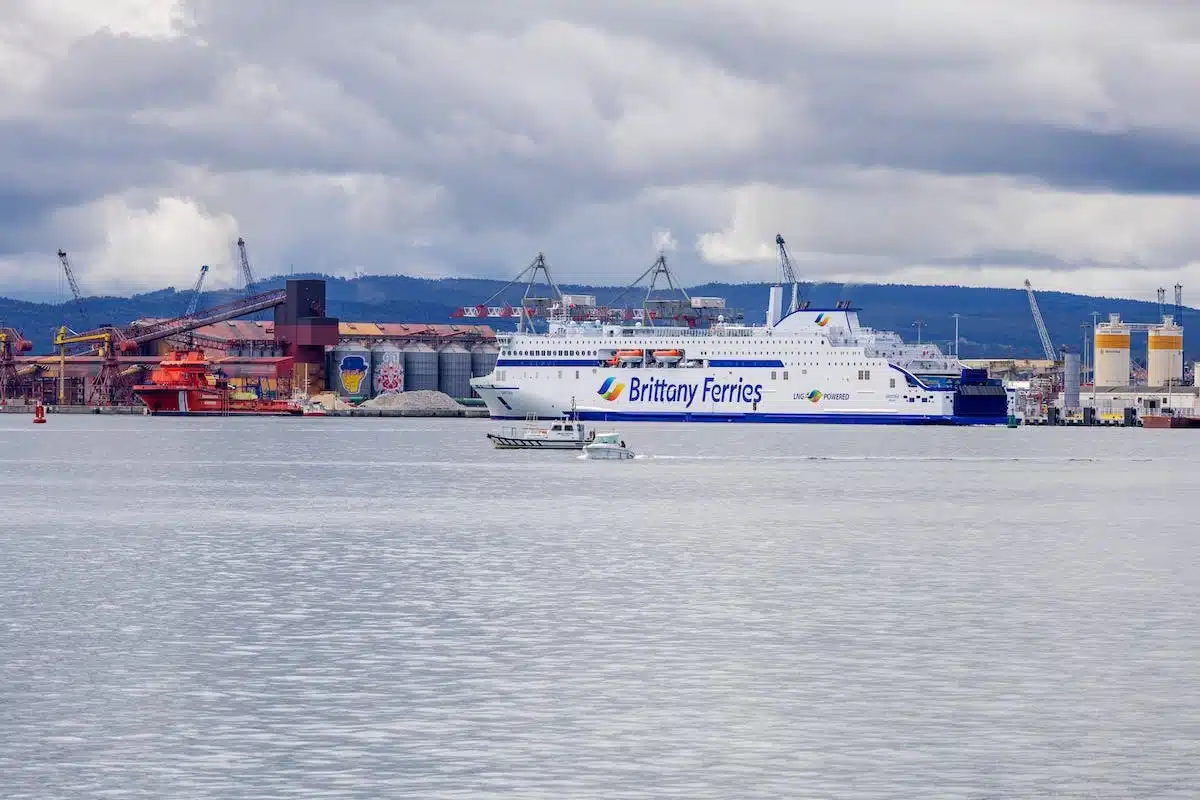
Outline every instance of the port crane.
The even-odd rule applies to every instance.
[[[8,327],[0,327],[0,405],[7,402],[9,385],[17,379],[17,371],[15,359],[16,354],[31,351],[32,343],[28,340],[16,329]]]
[[[1052,362],[1058,360],[1052,342],[1045,324],[1033,290],[1030,281],[1026,278],[1024,285],[1027,294],[1030,307],[1045,355],[1046,359]]]
[[[665,253],[660,251],[655,262],[611,301],[614,306],[628,293],[639,286],[645,279],[650,278],[642,304],[642,320],[652,326],[655,320],[664,318],[687,322],[689,326],[694,326],[697,316],[691,312],[691,298],[683,287],[676,282],[666,260]],[[682,295],[682,299],[654,299],[653,295],[660,277],[665,280],[669,291]]]
[[[781,234],[777,234],[776,239],[778,254],[780,276],[783,282],[791,284],[791,298],[788,310],[789,314],[808,307],[809,303],[796,276],[792,261],[784,239]]]
[[[539,253],[530,264],[483,303],[456,308],[450,315],[454,318],[483,319],[503,319],[518,318],[518,333],[532,330],[534,317],[543,316],[561,317],[578,322],[653,324],[653,320],[670,318],[693,326],[699,318],[712,310],[700,298],[692,299],[672,275],[664,254],[660,252],[654,264],[618,295],[610,305],[596,305],[593,296],[564,295],[551,276],[543,254]],[[617,301],[649,276],[651,280],[641,308],[615,307]],[[523,280],[526,284],[525,294],[517,305],[491,305],[505,292]],[[652,299],[659,277],[665,277],[669,289],[683,295],[681,300]],[[535,296],[539,274],[549,288],[549,297]],[[722,310],[731,322],[742,317],[738,311]]]
[[[57,252],[60,263],[73,295],[74,301],[84,329],[90,326],[81,291],[67,253],[60,248]]]
[[[551,305],[562,303],[563,295],[551,275],[543,253],[539,252],[533,260],[519,273],[484,302],[474,306],[466,306],[456,309],[451,316],[455,318],[511,318],[515,314],[518,318],[518,332],[525,332],[527,328],[532,329],[532,318],[538,315],[540,309],[543,315]],[[494,306],[489,305],[510,288],[524,280],[526,289],[517,308],[510,305]],[[541,297],[534,294],[538,285],[539,274],[549,289],[549,297]]]
[[[251,268],[246,249],[244,238],[239,237],[236,243],[239,255],[239,261],[245,286],[243,290],[246,297],[253,297],[253,289],[255,281]]]
[[[208,273],[209,269],[208,265],[203,265],[198,278],[192,288],[190,294],[190,299],[183,316],[189,317],[195,314],[202,294],[202,288]]]
[[[119,360],[120,353],[135,355],[141,346],[148,343],[181,335],[209,325],[258,312],[283,304],[287,296],[286,290],[281,289],[263,293],[181,317],[156,322],[146,325],[134,324],[124,328],[109,325],[81,333],[74,333],[65,326],[60,327],[53,343],[58,350],[59,388],[59,404],[66,403],[65,371],[67,355],[81,355],[97,347],[101,360],[100,369],[87,400],[89,404],[113,402],[122,378],[137,371],[124,367]],[[87,346],[83,352],[73,349],[81,345]]]

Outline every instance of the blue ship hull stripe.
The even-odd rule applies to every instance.
[[[1007,416],[939,416],[857,413],[790,414],[784,413],[731,413],[709,412],[701,413],[673,412],[591,411],[577,410],[578,419],[589,421],[686,422],[816,424],[954,425],[958,426],[1007,425]]]
[[[503,358],[496,361],[496,367],[585,367],[610,368],[597,358],[575,359],[567,358],[515,359]],[[784,366],[782,360],[776,359],[714,359],[709,361],[709,366],[713,368],[780,368]]]

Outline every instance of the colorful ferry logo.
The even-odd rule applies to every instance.
[[[602,396],[608,401],[613,401],[617,399],[625,388],[625,384],[621,383],[616,383],[614,377],[609,377],[604,380],[597,393]]]
[[[808,393],[807,397],[811,402],[816,403],[822,399],[823,395],[819,390],[814,389]]]
[[[824,327],[828,325],[830,321],[830,317],[825,313],[819,313],[815,319],[815,323],[819,326]]]

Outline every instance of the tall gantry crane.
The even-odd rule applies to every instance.
[[[563,294],[553,279],[543,254],[539,252],[530,264],[484,302],[474,307],[465,307],[455,310],[453,317],[511,317],[515,310],[518,315],[518,333],[533,329],[533,317],[544,314],[553,304],[562,304]],[[525,281],[526,287],[519,306],[515,309],[509,306],[491,307],[487,305],[500,296],[509,288],[523,280]],[[542,276],[545,286],[549,288],[549,297],[535,296],[539,276]]]
[[[1057,361],[1057,357],[1050,337],[1035,297],[1030,281],[1026,279],[1024,283],[1030,307],[1046,358],[1050,361]]]
[[[801,286],[796,276],[790,256],[784,239],[781,234],[777,234],[776,241],[778,252],[780,274],[783,282],[790,283],[792,291],[788,314],[792,313],[803,308],[808,308],[809,302],[801,290]]]
[[[12,328],[0,327],[0,404],[7,403],[9,385],[17,379],[17,371],[15,359],[16,354],[30,351],[33,345],[18,331]]]
[[[74,301],[82,323],[82,329],[90,328],[90,324],[83,301],[83,297],[67,254],[64,250],[60,249],[57,253],[59,259],[73,295]]]
[[[245,286],[243,291],[245,296],[249,297],[253,296],[253,289],[255,281],[247,254],[245,242],[243,238],[239,237],[236,244],[239,252],[239,260]]]
[[[157,322],[146,325],[133,325],[123,329],[108,325],[89,331],[75,333],[63,326],[59,328],[53,343],[58,350],[59,404],[66,404],[66,386],[65,382],[68,348],[72,349],[71,355],[80,355],[90,351],[99,355],[101,360],[99,372],[93,382],[88,404],[115,403],[117,392],[122,386],[122,379],[132,372],[131,368],[122,365],[119,359],[121,353],[135,355],[141,345],[186,334],[208,325],[265,310],[283,304],[287,296],[286,290],[275,290],[204,310],[192,315]]]
[[[610,305],[615,306],[630,292],[649,277],[645,296],[642,302],[642,322],[653,326],[655,319],[670,319],[680,323],[690,316],[691,299],[686,290],[676,280],[667,263],[664,252],[660,251],[655,262],[635,280],[610,301]],[[654,298],[654,292],[658,289],[657,282],[661,276],[667,283],[666,291],[681,295],[682,299]],[[694,318],[688,325],[694,324]]]
[[[203,265],[198,278],[191,290],[190,299],[183,316],[190,317],[196,313],[202,293],[202,289],[209,269],[208,265]]]

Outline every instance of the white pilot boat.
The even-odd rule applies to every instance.
[[[635,458],[635,453],[626,446],[619,433],[615,432],[605,432],[594,436],[593,440],[583,447],[583,457],[592,460],[620,460],[631,459]]]
[[[522,428],[513,427],[505,429],[498,433],[488,433],[487,437],[497,449],[532,449],[577,450],[583,449],[595,436],[595,432],[589,432],[584,424],[576,420],[567,418],[551,423],[541,423],[531,417]]]

